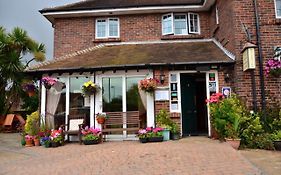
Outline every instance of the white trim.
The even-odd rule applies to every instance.
[[[127,90],[126,83],[126,77],[124,74],[122,77],[122,83],[121,81],[122,85],[122,112],[127,112],[127,99],[126,88]],[[128,122],[124,121],[124,119],[126,120],[127,118],[128,117],[124,116],[123,117],[124,124],[123,122],[123,128],[126,128],[127,127],[126,123]],[[128,131],[123,131],[123,138],[126,138],[127,132]]]
[[[179,85],[180,87],[180,75],[178,71],[174,72],[170,71],[172,72],[169,72],[169,98],[170,112],[175,113],[181,113],[180,101],[181,99],[180,90]],[[177,85],[178,100],[177,101],[178,105],[178,109],[176,110],[172,110],[171,106],[172,102],[171,95],[171,83],[176,83]],[[171,81],[171,76],[172,74],[176,75],[177,81]]]
[[[68,124],[67,121],[68,121],[68,117],[70,109],[70,76],[66,76],[66,83],[65,81],[66,89],[66,102],[65,117],[65,124]],[[68,127],[67,125],[65,126]]]
[[[219,23],[219,10],[217,4],[215,8],[216,24],[218,25]]]
[[[95,106],[95,100],[94,102],[95,97],[94,99],[95,95],[96,94],[90,96],[90,124],[91,128],[93,125],[95,128],[95,116],[94,112],[95,108],[94,110]],[[90,80],[95,83],[95,78],[96,77],[92,76],[91,75]]]
[[[155,127],[155,123],[154,108],[154,96],[149,93],[147,93],[147,127]],[[150,69],[148,76],[147,74],[147,78],[153,78],[153,73]]]
[[[277,4],[276,0],[274,0],[275,11],[275,15],[277,19],[281,19],[281,13],[280,16],[278,16],[277,9]],[[280,6],[280,8],[281,8],[281,7]]]
[[[200,24],[200,17],[198,13],[193,13],[189,12],[188,15],[188,32],[191,34],[199,34],[200,35],[201,30],[200,27],[201,29]],[[192,32],[191,30],[191,26],[190,22],[191,20],[190,15],[196,15],[197,17],[197,25],[198,31],[196,32]]]
[[[47,92],[45,86],[40,83],[41,87],[41,107],[40,111],[41,110],[40,112],[42,121],[44,124],[46,120],[46,96]]]
[[[233,60],[235,60],[236,59],[234,54],[229,51],[221,45],[222,44],[215,39],[212,39],[213,42],[224,52],[227,56]]]

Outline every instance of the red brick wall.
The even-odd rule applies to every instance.
[[[57,57],[62,56],[69,53],[90,47],[100,43],[112,41],[116,42],[143,41],[150,41],[172,39],[178,39],[201,38],[209,38],[209,18],[208,13],[200,13],[201,34],[200,35],[176,36],[162,36],[162,27],[161,22],[162,14],[155,14],[133,15],[119,16],[120,24],[120,39],[107,40],[101,39],[95,39],[95,19],[97,18],[92,17],[70,18],[60,18],[55,20],[54,31],[55,31],[54,56]]]

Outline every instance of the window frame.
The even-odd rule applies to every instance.
[[[115,18],[112,17],[108,18],[97,18],[95,21],[95,38],[98,39],[116,38],[120,38],[120,22],[119,18]],[[109,21],[112,19],[117,19],[118,24],[117,27],[117,36],[109,36]],[[105,37],[98,37],[98,26],[97,28],[98,24],[98,20],[105,20],[106,24],[106,29],[105,27],[106,33]]]
[[[278,10],[277,5],[277,0],[274,0],[275,8],[275,15],[277,19],[281,19],[281,13],[279,16],[277,11]],[[281,7],[280,8],[281,10]]]
[[[189,12],[188,15],[188,30],[190,34],[199,34],[199,36],[201,32],[200,25],[200,15],[197,13],[193,13]],[[196,15],[197,17],[198,24],[197,22],[197,24],[198,32],[192,32],[191,29],[191,25],[190,24],[191,20],[190,15]]]
[[[173,15],[173,34],[176,35],[188,35],[189,33],[188,23],[189,19],[187,15],[188,14],[182,13],[176,13],[174,14]],[[186,33],[184,34],[176,34],[175,31],[175,16],[177,16],[178,15],[184,15],[186,20]]]
[[[162,23],[162,35],[167,35],[174,34],[174,14],[172,13],[169,13],[162,15],[162,21],[161,19]],[[171,32],[165,33],[164,32],[164,24],[163,21],[164,23],[164,18],[163,20],[164,16],[168,16],[171,15],[172,30]]]

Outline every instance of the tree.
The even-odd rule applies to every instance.
[[[9,110],[13,103],[18,101],[23,93],[21,85],[22,81],[28,77],[24,73],[24,71],[29,65],[32,61],[38,61],[40,62],[45,60],[45,48],[44,44],[39,44],[28,36],[26,31],[22,29],[17,27],[13,29],[10,33],[7,33],[5,29],[0,26],[0,114],[6,114]],[[32,58],[25,63],[24,64],[23,57],[28,54],[34,55]]]

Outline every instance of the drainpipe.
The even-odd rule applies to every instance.
[[[261,43],[260,29],[259,14],[258,9],[257,0],[253,0],[254,2],[255,15],[256,29],[257,42],[258,50],[258,54],[259,68],[260,80],[261,96],[262,100],[261,102],[262,106],[262,110],[264,117],[265,118],[266,118],[265,111],[266,107],[265,92],[264,78],[263,67],[263,59]]]

